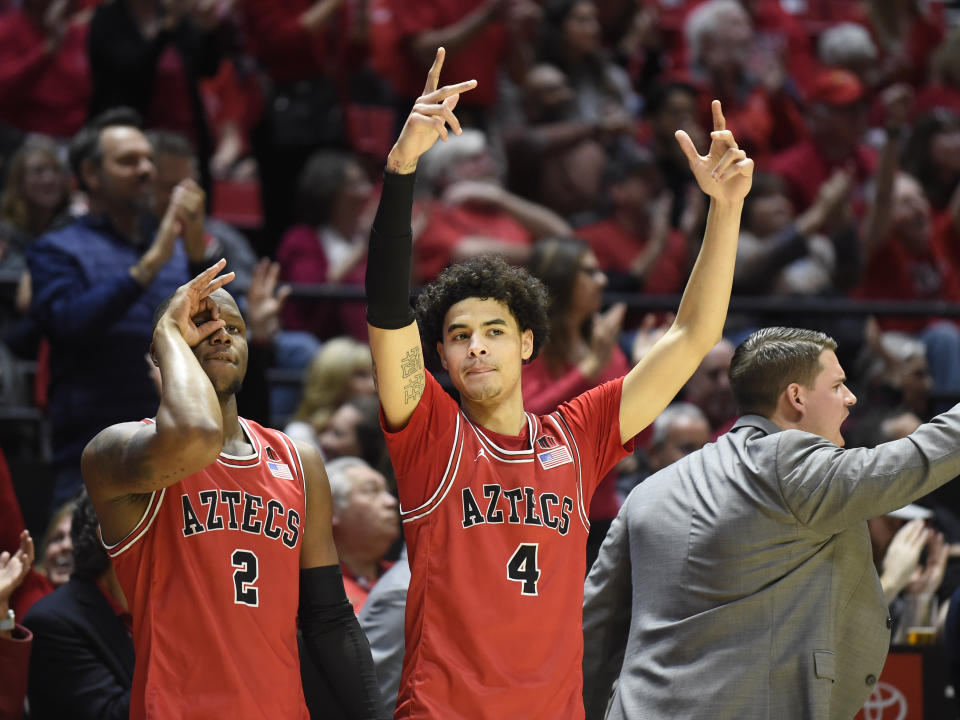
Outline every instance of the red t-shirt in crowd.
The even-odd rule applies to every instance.
[[[405,627],[406,647],[395,719],[469,717],[475,720],[511,718],[558,718],[582,720],[582,608],[590,500],[601,478],[633,447],[620,444],[619,411],[622,381],[612,381],[580,395],[545,417],[526,412],[526,425],[517,437],[499,434],[473,424],[428,372],[425,390],[406,427],[397,432],[384,432],[397,475],[403,525],[411,568]]]
[[[46,34],[20,9],[0,17],[0,122],[22,130],[64,138],[72,137],[85,123],[92,89],[87,49],[88,23],[71,23],[57,49],[51,54],[46,48]]]
[[[855,185],[851,201],[855,213],[862,215],[866,208],[858,189],[874,175],[876,167],[876,153],[867,146],[861,145],[852,156],[840,162],[832,162],[823,155],[814,141],[809,139],[774,156],[766,169],[784,178],[787,182],[791,199],[798,214],[810,207],[814,201],[821,185],[838,169],[853,170]]]
[[[613,219],[608,219],[577,229],[576,234],[589,242],[601,269],[625,273],[636,258],[646,246],[648,238],[641,238],[627,232]],[[648,294],[674,294],[682,291],[687,277],[687,250],[685,237],[680,231],[672,230],[667,240],[665,249],[648,273],[644,285],[644,292]]]
[[[255,452],[243,458],[222,453],[212,465],[164,489],[153,492],[141,520],[125,539],[107,548],[131,611],[136,659],[130,705],[130,718],[285,718],[309,720],[302,690],[296,631],[299,597],[300,545],[305,519],[305,481],[299,455],[291,440],[282,433],[241,418],[240,423]]]
[[[530,231],[512,216],[503,212],[476,206],[456,205],[446,205],[440,202],[434,202],[429,209],[427,225],[414,243],[414,275],[418,282],[424,283],[432,281],[451,261],[455,247],[464,238],[474,236],[493,238],[509,244],[530,245],[535,241]]]
[[[895,237],[891,237],[884,246],[876,251],[867,263],[861,284],[854,295],[866,299],[944,301],[960,304],[960,290],[957,273],[942,245],[942,240],[935,234],[925,252],[918,254],[910,254]],[[933,319],[929,317],[888,317],[878,317],[882,330],[915,333],[923,330]]]

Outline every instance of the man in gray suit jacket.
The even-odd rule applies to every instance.
[[[852,718],[869,694],[883,667],[889,643],[889,620],[871,553],[866,520],[901,507],[960,474],[960,405],[904,438],[869,449],[844,450],[840,427],[856,399],[847,388],[832,338],[814,331],[768,327],[753,334],[736,351],[730,370],[732,388],[743,416],[726,435],[649,478],[631,493],[610,529],[586,583],[584,613],[584,695],[587,719],[602,718],[614,680],[620,676],[606,717],[633,720],[676,718],[807,720]]]

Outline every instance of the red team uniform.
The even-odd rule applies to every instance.
[[[276,718],[307,720],[309,716],[303,697],[296,634],[299,595],[298,583],[301,533],[305,515],[304,473],[293,442],[280,432],[241,418],[240,422],[255,452],[245,458],[222,454],[212,465],[162,490],[155,491],[140,522],[123,541],[107,547],[133,616],[133,637],[137,655],[130,704],[130,718]]]
[[[395,718],[549,719],[582,720],[582,605],[590,499],[601,478],[632,449],[620,443],[619,415],[622,377],[596,387],[543,416],[526,413],[527,427],[517,436],[502,435],[472,424],[426,370],[426,388],[412,416],[402,431],[385,433],[396,473],[411,570],[405,627],[406,650]]]

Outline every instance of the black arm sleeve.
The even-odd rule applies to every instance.
[[[366,272],[365,284],[368,303],[367,314],[368,323],[372,326],[385,329],[398,329],[408,326],[415,318],[410,305],[410,285],[412,242],[411,222],[415,173],[401,175],[385,171],[381,198],[371,231]]]
[[[356,720],[381,720],[383,704],[377,683],[370,648],[345,593],[340,566],[333,565],[300,570],[299,613],[300,625],[306,649],[349,717]]]

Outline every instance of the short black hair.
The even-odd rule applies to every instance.
[[[343,185],[348,166],[357,162],[354,157],[342,150],[319,150],[310,157],[300,175],[297,188],[297,197],[301,221],[315,226],[321,226],[329,222],[335,200]]]
[[[107,110],[95,117],[76,133],[70,143],[68,153],[70,167],[76,178],[81,189],[88,190],[81,174],[84,161],[89,160],[98,166],[102,163],[103,153],[100,141],[101,133],[105,128],[115,126],[126,126],[142,129],[143,125],[142,118],[138,112],[130,107],[119,106]]]
[[[516,320],[521,331],[531,330],[533,334],[533,350],[529,360],[534,359],[547,336],[549,327],[547,311],[549,297],[545,286],[524,269],[508,264],[502,257],[494,255],[480,255],[446,268],[433,283],[424,288],[416,303],[416,312],[423,340],[433,351],[444,336],[443,322],[449,308],[456,303],[469,298],[493,299],[505,303]]]
[[[76,495],[70,533],[73,546],[74,560],[73,575],[92,580],[99,578],[110,566],[110,560],[99,538],[98,529],[99,519],[84,487]]]

